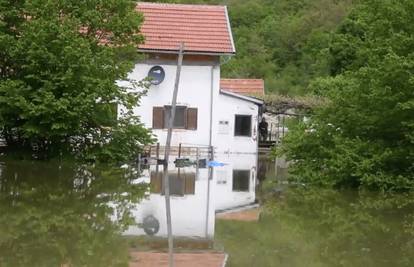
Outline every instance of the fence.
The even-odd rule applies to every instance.
[[[206,158],[211,159],[214,155],[214,148],[207,146],[185,145],[179,144],[179,146],[171,146],[170,151],[170,156],[181,158],[183,157],[198,158]],[[142,154],[148,157],[155,158],[159,159],[164,156],[165,150],[165,146],[161,146],[159,143],[155,145],[146,146]]]

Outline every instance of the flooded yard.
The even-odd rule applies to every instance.
[[[339,191],[324,189],[314,189],[304,186],[292,186],[288,189],[284,182],[276,179],[275,168],[270,168],[263,183],[260,197],[263,202],[261,216],[259,222],[247,222],[218,220],[216,224],[216,242],[220,243],[230,255],[228,266],[359,266],[364,267],[373,266],[414,266],[414,194],[376,194],[368,192],[344,191]]]
[[[121,234],[132,221],[130,211],[134,204],[139,202],[144,195],[145,189],[143,185],[134,184],[134,172],[128,172],[124,170],[82,166],[70,163],[30,161],[1,160],[0,169],[0,267],[25,266],[125,266],[128,262],[128,247]]]
[[[217,155],[216,161],[221,163],[210,170],[204,166],[175,167],[172,163],[170,179],[173,229],[176,252],[207,251],[229,254],[227,266],[414,266],[414,197],[410,195],[376,195],[360,192],[343,192],[320,189],[312,189],[302,186],[288,188],[283,180],[286,171],[264,158],[257,159],[256,155],[223,155]],[[78,165],[70,163],[9,160],[2,158],[0,167],[0,266],[129,266],[131,259],[131,251],[166,251],[166,230],[162,172],[155,166],[149,166],[140,172],[135,165],[127,168],[112,168]],[[260,203],[261,212],[258,220],[226,220],[215,218],[235,211],[242,211],[247,207],[255,207]]]

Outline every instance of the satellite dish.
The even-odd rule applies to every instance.
[[[150,78],[150,83],[154,85],[158,85],[163,82],[163,81],[165,77],[165,73],[164,69],[160,66],[155,66],[151,68],[148,73],[148,77]]]

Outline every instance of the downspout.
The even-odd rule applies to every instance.
[[[210,92],[210,114],[209,145],[209,149],[211,149],[211,156],[209,160],[213,160],[214,158],[214,149],[212,148],[213,120],[213,110],[214,88],[214,70],[215,66],[213,65],[211,68]],[[208,171],[207,192],[207,202],[206,213],[205,232],[205,236],[207,240],[208,238],[209,225],[210,193],[210,181],[212,180],[213,176],[213,168],[209,167]]]
[[[259,153],[260,145],[259,146],[260,139],[259,126],[259,122],[264,114],[263,113],[263,105],[261,106],[257,106],[258,110],[258,120],[256,126],[255,124],[257,134],[256,153],[256,170],[255,189],[255,203],[258,199],[257,198],[256,192],[257,193],[256,189],[257,184],[259,181],[259,175],[260,151]]]
[[[213,146],[212,145],[212,139],[213,115],[213,106],[214,88],[214,64],[211,68],[211,72],[210,91],[210,120],[209,143],[209,147]]]

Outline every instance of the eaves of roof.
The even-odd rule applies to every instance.
[[[220,89],[220,94],[221,94],[232,97],[237,98],[241,100],[242,100],[253,103],[260,106],[264,105],[264,101],[261,100],[256,98],[247,96],[232,92]]]

